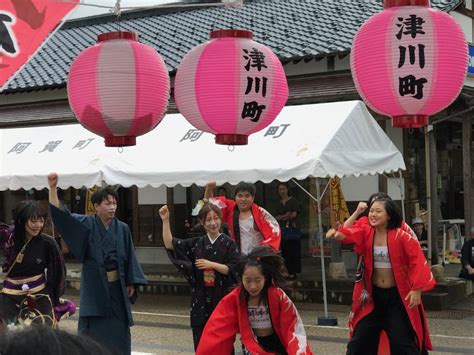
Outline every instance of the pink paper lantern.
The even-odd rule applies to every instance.
[[[351,65],[352,75],[358,92],[368,106],[378,113],[392,117],[393,127],[414,128],[428,125],[428,117],[444,109],[454,101],[460,92],[467,72],[468,56],[467,44],[463,31],[458,23],[449,15],[441,11],[430,8],[428,0],[385,0],[386,9],[368,19],[359,30],[354,39],[351,56]],[[421,6],[399,6],[401,5],[423,5]]]
[[[249,135],[263,129],[273,121],[284,106],[288,97],[288,87],[284,70],[277,56],[267,47],[252,40],[252,32],[244,30],[220,30],[209,33],[211,40],[196,47],[186,54],[179,65],[175,79],[174,88],[175,101],[180,112],[196,128],[216,135],[216,144],[239,145],[247,144]]]
[[[98,135],[105,137],[105,146],[130,146],[136,144],[136,137],[144,134],[155,128],[164,116],[168,103],[170,87],[170,82],[167,69],[163,60],[156,50],[137,41],[137,34],[130,32],[112,32],[99,35],[97,44],[81,52],[71,65],[67,86],[70,105],[79,122],[87,129]]]

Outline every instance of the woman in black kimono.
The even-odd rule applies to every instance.
[[[191,324],[195,349],[197,348],[204,326],[219,302],[228,292],[233,285],[237,283],[236,274],[236,267],[239,255],[235,242],[229,237],[219,232],[222,222],[220,209],[212,204],[207,204],[200,210],[199,217],[207,235],[190,239],[177,239],[172,237],[169,220],[169,212],[166,205],[161,208],[159,212],[163,222],[163,240],[170,259],[173,263],[184,275],[191,286],[192,297],[191,302]]]
[[[47,214],[40,204],[35,201],[23,201],[16,206],[14,213],[14,226],[4,224],[0,225],[0,244],[4,253],[3,271],[5,274],[2,291],[0,295],[0,325],[17,324],[45,324],[51,326],[56,326],[56,317],[54,307],[63,308],[59,297],[64,293],[66,269],[63,259],[56,242],[52,237],[42,234]]]
[[[289,195],[288,186],[284,183],[278,183],[278,192],[280,196],[280,200],[276,208],[275,217],[279,223],[281,230],[282,239],[281,242],[281,248],[282,256],[285,260],[285,265],[289,274],[289,279],[296,279],[296,274],[301,272],[301,233],[298,221],[299,205],[295,197]]]

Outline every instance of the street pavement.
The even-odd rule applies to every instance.
[[[190,296],[176,295],[142,294],[133,308],[135,322],[135,326],[131,328],[132,338],[132,348],[135,353],[156,354],[194,354],[193,347],[192,334],[189,324],[189,312]],[[434,312],[428,312],[428,322],[434,349],[433,354],[474,354],[474,295],[459,303],[451,306],[449,310]],[[324,316],[324,310],[322,304],[297,303],[296,305],[303,320],[312,350],[315,354],[326,354],[331,355],[344,354],[348,338],[347,319],[350,306],[328,305],[328,315],[338,318],[338,327],[323,327],[317,325],[317,317]],[[70,319],[60,323],[60,328],[74,332],[77,328],[77,314]],[[65,297],[78,302],[79,293],[70,289]],[[241,354],[238,348],[240,342],[236,341],[236,353]]]

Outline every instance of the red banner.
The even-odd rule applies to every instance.
[[[9,80],[35,53],[43,42],[47,37],[77,5],[80,0],[67,0],[71,3],[63,3],[52,0],[0,0],[0,86],[3,90]]]

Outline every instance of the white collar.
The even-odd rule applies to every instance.
[[[215,240],[216,242],[217,240],[222,234],[221,233],[213,240],[210,236],[208,232],[207,235],[207,236],[211,244],[214,244]]]

